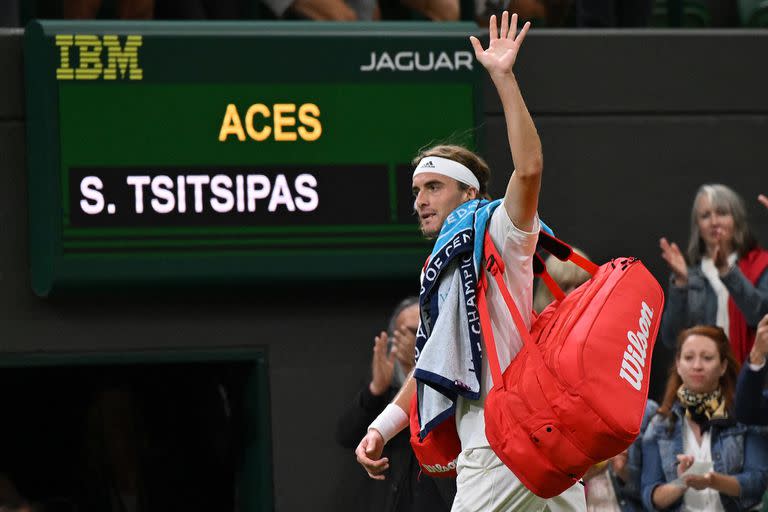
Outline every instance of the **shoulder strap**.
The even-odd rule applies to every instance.
[[[503,389],[504,385],[491,322],[488,310],[486,294],[488,289],[487,276],[486,272],[491,274],[496,281],[503,298],[523,341],[524,349],[529,351],[534,358],[541,359],[542,357],[538,347],[533,341],[522,317],[503,279],[504,263],[490,236],[489,231],[486,230],[484,241],[484,267],[479,280],[478,306],[481,323],[481,327],[486,345],[486,354],[488,358],[494,386]]]

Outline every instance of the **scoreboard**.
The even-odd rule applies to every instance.
[[[33,288],[40,297],[71,288],[168,284],[255,284],[273,281],[416,278],[430,247],[420,236],[412,206],[409,162],[420,148],[439,143],[459,143],[475,149],[478,142],[480,73],[467,38],[475,30],[472,24],[386,24],[121,22],[34,21],[25,32],[30,214],[30,248]]]

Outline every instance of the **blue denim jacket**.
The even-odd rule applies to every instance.
[[[731,497],[720,493],[720,498],[726,512],[744,511],[758,504],[762,499],[768,480],[768,440],[761,429],[740,424],[732,420],[727,426],[711,426],[711,448],[714,471],[733,476],[738,480],[741,490],[740,497]],[[652,503],[651,497],[654,489],[659,485],[675,480],[677,476],[677,455],[683,453],[683,441],[682,424],[684,413],[682,406],[677,402],[671,410],[675,420],[670,433],[670,421],[660,415],[655,416],[645,432],[642,443],[643,463],[641,478],[642,498],[644,506],[649,510],[656,510]],[[681,510],[682,498],[667,510]]]
[[[679,332],[695,325],[714,325],[717,317],[717,295],[698,265],[693,267],[688,267],[688,285],[682,289],[674,285],[671,278],[665,298],[666,301],[659,334],[663,344],[674,351]],[[748,280],[736,265],[721,280],[745,318],[747,325],[754,328],[768,311],[768,271],[763,272],[755,286]]]
[[[609,466],[609,472],[618,504],[622,512],[641,512],[643,508],[641,496],[642,442],[642,437],[655,413],[658,408],[658,404],[651,399],[648,399],[646,405],[641,425],[639,436],[628,449],[628,461],[627,466],[629,478],[629,482],[623,482],[613,471]]]

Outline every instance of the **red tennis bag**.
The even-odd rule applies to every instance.
[[[453,478],[457,477],[456,468],[456,460],[461,450],[460,442],[456,428],[455,416],[452,416],[444,421],[434,429],[430,431],[423,440],[419,435],[420,429],[419,425],[417,393],[414,393],[410,409],[410,442],[415,455],[423,472],[433,477]]]
[[[539,235],[539,245],[563,261],[570,260],[592,274],[592,278],[566,296],[551,279],[538,255],[534,255],[534,273],[541,276],[557,299],[534,321],[530,334],[503,280],[504,264],[487,232],[484,241],[484,267],[496,281],[524,342],[523,347],[502,375],[485,297],[488,284],[486,271],[480,277],[478,293],[482,330],[494,386],[485,400],[486,437],[495,453],[533,493],[545,499],[558,495],[578,481],[591,466],[624,451],[638,436],[647,398],[653,346],[658,332],[664,301],[661,286],[636,258],[618,258],[599,267],[576,253],[565,243],[543,232]]]

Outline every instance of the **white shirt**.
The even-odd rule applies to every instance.
[[[622,512],[610,477],[608,468],[606,467],[599,473],[594,476],[588,481],[586,490],[587,494],[587,512]]]
[[[728,301],[729,294],[727,289],[720,279],[719,272],[711,258],[707,257],[703,257],[701,263],[701,270],[715,292],[717,297],[717,304],[716,325],[720,327],[727,333],[729,332]],[[728,262],[730,266],[734,265],[737,259],[737,253],[734,252],[728,256]]]
[[[533,298],[533,281],[532,258],[536,248],[540,226],[538,215],[534,219],[532,232],[525,232],[515,227],[502,203],[494,212],[488,226],[489,233],[501,255],[505,266],[504,280],[529,329]],[[485,344],[483,339],[483,362],[481,378],[481,395],[479,400],[470,400],[459,397],[457,401],[456,414],[456,423],[462,449],[485,447],[489,446],[485,433],[484,404],[485,397],[493,386]],[[498,352],[499,363],[503,372],[522,347],[523,343],[510,313],[494,279],[488,278],[489,287],[487,295],[488,308]]]
[[[710,488],[698,491],[689,487],[684,494],[683,499],[683,505],[682,510],[690,512],[725,512],[718,491]],[[701,443],[699,444],[693,430],[688,423],[688,419],[683,419],[682,425],[684,454],[693,456],[695,461],[712,462],[711,451],[711,434],[709,429],[703,433]]]

